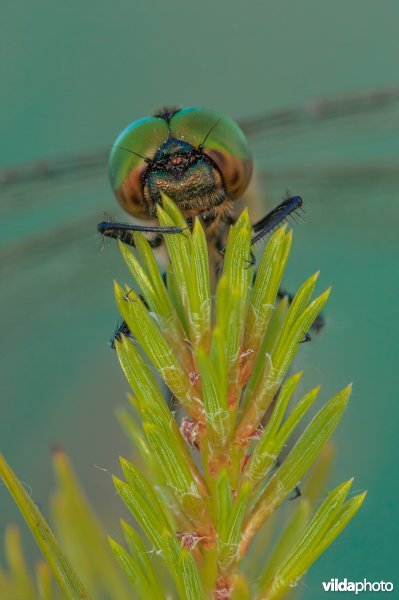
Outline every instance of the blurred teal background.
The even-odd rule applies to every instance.
[[[1,131],[0,164],[5,167],[46,157],[53,158],[109,146],[125,124],[166,104],[209,106],[237,118],[300,104],[307,100],[398,85],[398,1],[357,0],[328,2],[287,0],[282,2],[225,0],[129,2],[119,0],[60,3],[22,0],[18,3],[4,2],[1,9]],[[308,275],[321,268],[320,290],[331,284],[334,292],[326,310],[327,326],[322,335],[302,349],[297,366],[306,369],[308,384],[322,383],[323,400],[351,380],[355,385],[349,410],[334,439],[339,449],[331,484],[356,475],[355,490],[369,489],[366,503],[348,529],[316,564],[301,585],[304,599],[322,598],[321,581],[338,578],[396,581],[398,557],[398,406],[396,372],[398,357],[398,252],[399,248],[398,157],[398,110],[389,108],[376,115],[324,122],[277,131],[253,151],[268,174],[262,196],[268,206],[277,204],[288,185],[305,199],[306,223],[295,228],[294,249],[284,287],[292,290]],[[104,168],[91,177],[17,186],[1,191],[0,223],[1,315],[2,349],[0,447],[20,477],[33,488],[33,496],[46,513],[52,484],[50,445],[60,443],[70,455],[90,497],[111,533],[116,533],[120,507],[109,474],[117,470],[117,455],[130,452],[114,416],[116,407],[126,404],[127,386],[107,342],[116,321],[111,280],[128,280],[115,246],[107,243],[102,252],[95,231],[104,209],[121,218],[108,185]],[[11,519],[22,522],[4,488],[0,488],[0,532]],[[28,548],[36,555],[36,550],[27,535]]]

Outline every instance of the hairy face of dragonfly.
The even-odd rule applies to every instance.
[[[231,210],[232,202],[241,197],[248,186],[252,173],[252,158],[247,141],[240,127],[227,117],[213,110],[193,107],[184,109],[166,109],[155,115],[134,122],[123,131],[117,139],[111,152],[109,163],[109,172],[111,184],[117,199],[126,212],[138,219],[152,219],[156,217],[156,206],[161,202],[162,192],[173,200],[191,224],[193,217],[199,216],[208,230],[212,245],[218,250],[223,249],[226,226],[235,221]],[[181,229],[108,222],[98,224],[98,231],[105,236],[117,239],[134,246],[132,231],[140,231],[157,234],[149,243],[154,247],[162,243],[162,234],[181,233]],[[301,198],[297,196],[287,199],[254,226],[254,243],[275,227],[302,204]],[[221,259],[221,255],[216,253],[213,258],[216,265]]]
[[[241,129],[250,142],[255,161],[256,187],[243,194],[242,201],[224,202],[235,214],[244,205],[249,206],[252,219],[256,222],[263,210],[289,186],[299,189],[306,195],[306,200],[314,219],[320,218],[322,226],[333,222],[338,229],[345,223],[367,233],[368,238],[376,234],[375,224],[381,217],[381,207],[384,207],[384,222],[392,227],[396,223],[398,166],[397,127],[399,108],[399,88],[390,88],[336,98],[311,100],[301,105],[256,115],[239,121],[239,140],[243,140]],[[33,278],[33,268],[39,273],[54,264],[54,272],[46,281],[56,285],[57,277],[67,273],[72,277],[75,253],[91,257],[92,263],[86,262],[87,273],[99,273],[96,261],[97,253],[92,235],[93,215],[112,210],[112,201],[106,190],[105,174],[109,151],[105,147],[83,154],[43,159],[24,165],[8,167],[0,171],[1,221],[6,229],[0,240],[0,269],[10,285],[11,277],[16,286],[22,268],[24,281],[30,276],[38,295],[44,293],[38,284],[40,277]],[[122,135],[132,135],[135,144],[124,141],[129,151],[113,149],[111,157],[111,179],[122,203],[122,184],[127,175],[140,167],[144,171],[149,165],[144,158],[153,158],[168,136],[168,120],[157,116],[133,123]],[[248,146],[244,140],[244,155],[235,149],[229,142],[238,126],[225,127],[225,117],[210,131],[216,120],[211,120],[195,135],[194,110],[182,141],[197,149],[202,143],[204,154],[222,148],[223,156],[248,157]],[[130,215],[137,214],[138,207],[146,207],[140,178],[135,177],[139,192],[131,201]],[[123,230],[110,222],[108,230],[105,223],[97,228],[102,234],[123,239]],[[171,115],[172,124],[191,112],[187,109]],[[226,185],[228,171],[226,165],[218,167]],[[207,228],[214,237],[224,227]],[[159,129],[154,123],[160,124],[163,134],[159,137]],[[196,109],[197,118],[204,109]],[[45,306],[43,299],[38,304]]]
[[[201,215],[205,221],[213,222],[226,211],[229,202],[240,197],[248,186],[252,172],[252,159],[248,144],[242,130],[230,119],[214,110],[192,107],[181,110],[168,108],[154,116],[135,121],[124,130],[117,139],[110,154],[109,173],[112,187],[118,201],[127,213],[139,219],[147,219],[156,217],[156,204],[160,202],[162,192],[172,198],[186,216]]]

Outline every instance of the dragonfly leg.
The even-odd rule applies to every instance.
[[[105,221],[98,224],[97,230],[101,235],[122,241],[126,244],[134,247],[134,242],[132,232],[137,231],[144,233],[154,233],[156,234],[154,238],[148,240],[150,246],[154,248],[159,246],[162,242],[162,236],[165,234],[172,234],[183,233],[185,229],[173,226],[169,227],[153,226],[145,226],[133,224],[119,223],[110,221],[108,222]]]
[[[311,341],[312,339],[309,333],[305,332],[304,337],[299,343],[306,343]]]
[[[110,340],[109,339],[109,344],[110,348],[114,350],[116,349],[115,344],[116,341],[121,342],[122,335],[129,338],[132,338],[132,335],[127,323],[123,320],[118,321],[118,322],[114,332]]]
[[[255,244],[284,222],[288,217],[302,206],[302,198],[298,196],[293,196],[286,199],[259,221],[252,226],[253,232],[254,234],[251,239],[251,246]],[[257,263],[254,254],[251,249],[250,257],[247,261],[249,267],[253,266]],[[227,216],[223,219],[226,224],[233,225],[235,222],[235,218]],[[224,256],[225,247],[218,247],[219,252]]]
[[[259,221],[252,226],[253,232],[254,234],[251,239],[251,245],[255,244],[279,226],[293,213],[302,207],[302,198],[299,196],[293,196],[283,200],[279,205]],[[225,217],[223,221],[230,225],[235,224],[235,219]],[[252,267],[255,263],[255,259],[251,250],[251,256],[249,262]],[[225,248],[219,249],[223,255]]]
[[[116,341],[121,342],[122,335],[134,341],[134,337],[128,325],[125,320],[121,319],[118,322],[114,332],[110,340],[109,339],[109,344],[110,348],[114,350],[116,349],[115,344]],[[148,305],[143,296],[139,293],[139,300],[144,304],[147,309]],[[132,290],[131,288],[124,296],[124,300],[129,301],[129,295]]]
[[[284,222],[285,219],[291,214],[302,207],[302,199],[298,196],[294,196],[286,199],[257,223],[253,225],[254,236],[252,238],[251,243],[254,244]],[[312,331],[319,333],[326,323],[323,316],[321,313],[316,319],[311,327]],[[290,304],[294,297],[281,288],[278,293],[278,298],[288,297]],[[307,342],[311,340],[311,337],[307,331],[302,342]]]
[[[253,230],[254,234],[251,240],[251,244],[254,245],[286,220],[288,216],[292,214],[302,206],[302,198],[299,196],[293,196],[286,199],[264,217],[260,221],[253,225]]]
[[[256,258],[252,250],[250,252],[250,257],[247,261],[246,259],[247,264],[247,268],[249,268],[255,265],[256,263]]]

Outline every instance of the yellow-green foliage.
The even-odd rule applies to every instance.
[[[211,294],[206,237],[199,222],[182,234],[164,236],[169,256],[166,287],[147,241],[139,232],[134,234],[136,253],[121,245],[121,251],[139,292],[115,286],[117,305],[132,334],[115,341],[118,358],[133,392],[130,412],[121,410],[119,417],[137,452],[136,464],[121,458],[122,478],[113,478],[119,495],[134,517],[132,525],[122,522],[125,545],[110,538],[109,543],[83,495],[65,455],[58,451],[54,457],[58,486],[53,502],[54,525],[61,547],[38,510],[3,458],[0,467],[4,480],[33,533],[59,586],[53,588],[47,565],[39,564],[35,583],[25,566],[16,531],[11,528],[6,536],[7,571],[0,573],[0,598],[49,599],[61,597],[78,598],[205,599],[283,599],[352,518],[364,500],[364,493],[346,500],[352,481],[345,482],[329,493],[318,505],[319,485],[330,457],[327,443],[343,415],[350,393],[349,385],[322,406],[312,419],[306,418],[320,390],[316,387],[298,398],[295,392],[302,374],[286,375],[304,336],[324,306],[329,290],[312,300],[317,274],[310,277],[300,288],[292,302],[276,300],[291,246],[291,233],[282,228],[272,235],[258,264],[254,283],[251,262],[251,226],[245,210],[231,230],[214,298]],[[160,225],[186,227],[183,216],[166,197],[158,211]],[[312,466],[299,500],[280,507]],[[154,374],[156,370],[170,391],[165,396]],[[277,469],[277,459],[286,445],[290,451]],[[180,408],[172,413],[169,403],[173,395]],[[290,443],[294,431],[296,443]]]

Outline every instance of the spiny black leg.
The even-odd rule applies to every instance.
[[[291,214],[302,207],[302,199],[298,196],[294,196],[286,199],[257,223],[253,225],[253,230],[255,234],[252,238],[251,243],[253,245],[277,227]],[[325,322],[323,315],[319,314],[312,325],[311,330],[319,333],[324,326]],[[290,304],[294,297],[281,288],[278,292],[278,298],[288,297]],[[305,336],[301,343],[307,342],[311,340],[309,333],[305,333]]]
[[[118,321],[118,322],[113,335],[109,342],[111,349],[115,350],[115,343],[116,341],[120,342],[123,334],[126,337],[130,337],[131,339],[132,335],[127,323],[123,320],[120,321]]]
[[[294,489],[291,496],[290,495],[289,500],[294,500],[303,495],[302,494],[300,487],[297,484]]]
[[[281,224],[291,214],[302,207],[302,198],[298,196],[294,196],[286,199],[257,223],[252,227],[255,234],[252,238],[251,243],[252,245],[256,243]]]
[[[97,229],[100,234],[107,237],[120,240],[126,244],[134,247],[134,243],[132,233],[133,231],[137,231],[145,233],[153,233],[158,234],[152,239],[148,240],[151,247],[158,247],[162,242],[162,234],[170,234],[183,233],[184,229],[173,226],[169,227],[153,226],[145,226],[132,224],[111,222],[105,222],[105,221],[98,224]]]
[[[246,261],[248,264],[246,268],[249,268],[255,265],[256,263],[256,259],[254,254],[251,249],[250,254],[250,259]]]
[[[111,349],[115,350],[115,341],[120,342],[122,335],[131,339],[134,339],[133,335],[128,325],[125,320],[119,320],[112,337],[109,341],[109,346],[110,344]],[[140,293],[139,297],[141,302],[148,308],[148,305],[143,296]],[[125,301],[129,301],[129,295],[132,290],[130,290],[125,294],[124,299]]]
[[[298,196],[294,196],[286,199],[259,221],[252,226],[254,234],[251,240],[251,245],[255,244],[281,224],[290,215],[300,208],[302,207],[302,198]],[[251,256],[249,262],[251,267],[256,263],[255,258],[251,250]],[[234,219],[231,219],[231,223],[227,222],[226,217],[222,220],[230,224],[234,224]],[[226,248],[223,248],[218,250],[223,254]]]
[[[312,340],[311,336],[307,333],[304,334],[304,339],[303,339],[298,343],[306,343],[311,341]]]

